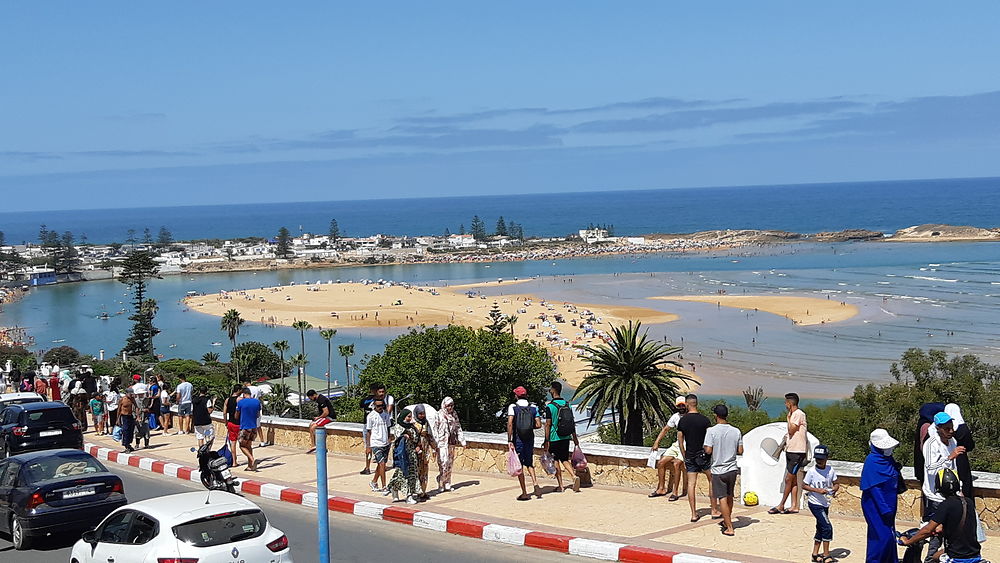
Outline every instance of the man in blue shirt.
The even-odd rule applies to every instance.
[[[256,435],[262,406],[260,400],[251,397],[251,389],[244,387],[242,391],[242,398],[236,403],[236,412],[240,427],[238,442],[240,448],[248,458],[247,471],[257,471],[257,465],[253,453],[253,441]]]

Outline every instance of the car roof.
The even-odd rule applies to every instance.
[[[44,450],[29,452],[12,456],[9,459],[15,460],[24,463],[26,463],[37,459],[49,457],[61,454],[71,453],[91,457],[89,453],[77,449],[67,448]]]
[[[0,402],[4,402],[10,400],[33,398],[37,398],[42,399],[42,398],[38,393],[32,392],[18,392],[14,393],[4,393],[0,394]]]
[[[139,510],[170,526],[227,512],[261,509],[251,501],[241,496],[222,491],[206,491],[183,493],[153,498],[126,505],[123,509],[134,509]],[[205,504],[208,499],[210,504]]]
[[[18,406],[28,411],[43,410],[54,408],[62,408],[69,409],[69,406],[62,402],[50,401],[45,402],[25,403],[11,406]]]

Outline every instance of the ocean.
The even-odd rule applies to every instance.
[[[491,232],[499,216],[522,225],[527,236],[550,237],[573,233],[591,223],[614,225],[616,234],[683,233],[714,229],[774,229],[805,233],[858,228],[889,232],[917,224],[934,223],[995,227],[1000,225],[1000,178],[978,178],[767,186],[757,186],[408,199],[365,200],[123,209],[105,209],[35,212],[0,212],[0,228],[9,243],[37,242],[39,224],[60,232],[69,231],[94,243],[124,242],[130,228],[140,234],[148,227],[155,236],[161,225],[167,227],[178,240],[256,236],[272,238],[283,225],[296,235],[301,232],[326,233],[331,219],[336,218],[345,237],[378,234],[417,236],[457,232],[462,224],[469,229],[473,215],[479,215]]]

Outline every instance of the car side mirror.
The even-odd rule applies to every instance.
[[[97,540],[96,530],[90,530],[82,534],[81,539],[85,542],[93,546],[96,546]]]

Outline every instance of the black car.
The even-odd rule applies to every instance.
[[[60,402],[38,402],[32,403],[9,405],[0,412],[0,459],[25,452],[63,448],[83,449],[83,437],[79,423],[68,406]]]
[[[0,531],[9,533],[16,550],[27,549],[34,538],[51,534],[74,534],[78,536],[95,525],[116,509],[127,504],[122,481],[88,453],[73,449],[61,449],[26,453],[0,460]]]

